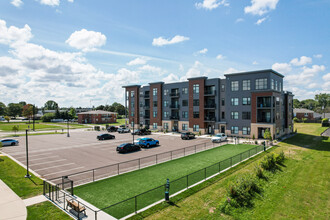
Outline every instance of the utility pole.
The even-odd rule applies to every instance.
[[[35,131],[35,105],[33,105],[33,131]]]
[[[31,176],[29,173],[29,167],[28,152],[28,130],[26,130],[26,160],[27,174],[26,173],[25,178],[30,178]]]
[[[67,119],[67,137],[70,137],[69,130],[69,119]]]

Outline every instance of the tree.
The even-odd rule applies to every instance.
[[[7,122],[9,123],[10,119],[10,117],[8,116],[6,116],[4,117]]]
[[[297,99],[293,99],[293,108],[301,108],[301,104],[299,100]]]
[[[7,113],[9,116],[16,117],[17,115],[21,115],[22,113],[22,106],[20,104],[16,103],[9,103],[7,107]]]
[[[48,113],[44,114],[41,118],[41,120],[44,122],[49,122],[53,119],[55,118],[55,114],[53,113]]]
[[[56,119],[60,119],[61,117],[61,115],[58,109],[56,109],[55,116]]]
[[[44,105],[44,109],[47,110],[54,110],[58,109],[58,105],[55,101],[51,100],[48,100]]]
[[[13,126],[12,129],[15,133],[15,137],[16,136],[16,132],[20,129],[19,128],[18,126]]]
[[[72,120],[73,119],[76,117],[76,112],[75,108],[71,107],[69,111],[69,116]]]
[[[329,104],[330,106],[330,94],[324,93],[323,94],[321,93],[316,95],[315,96],[315,100],[317,100],[319,106],[326,108]]]
[[[0,102],[0,115],[4,115],[5,114],[6,106],[4,103]]]
[[[32,119],[33,113],[33,105],[31,104],[26,104],[28,105],[24,105],[23,108],[22,115],[25,117],[30,119],[31,117]]]
[[[270,142],[272,139],[271,133],[269,129],[267,128],[264,133],[263,137],[265,137],[263,138],[267,140],[268,143],[268,139]]]
[[[310,110],[314,110],[318,104],[318,102],[312,99],[305,99],[307,100],[302,100],[300,103],[302,108],[305,108]]]
[[[96,110],[105,110],[105,106],[101,105],[100,105],[96,107]]]
[[[21,101],[17,104],[19,104],[23,107],[24,106],[28,104],[24,101]]]

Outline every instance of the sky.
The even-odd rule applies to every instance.
[[[168,83],[186,80],[191,77],[204,76],[211,78],[224,78],[224,74],[265,69],[273,69],[284,75],[284,89],[293,92],[296,98],[301,99],[314,98],[315,94],[330,93],[330,0],[186,0],[182,1],[172,0],[53,0],[0,0],[0,102],[6,103],[24,101],[42,107],[47,100],[54,100],[62,107],[88,107],[109,104],[116,102],[124,103],[124,90],[121,86],[135,84],[146,85],[150,82],[163,81]]]

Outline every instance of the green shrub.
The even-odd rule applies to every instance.
[[[307,118],[302,118],[302,122],[305,123],[307,120]]]
[[[255,169],[256,176],[260,179],[264,178],[265,176],[263,172],[263,168],[262,170],[261,166],[256,166]]]
[[[295,129],[295,133],[297,133],[297,129]]]
[[[254,133],[252,139],[255,140],[255,136]]]
[[[52,119],[55,119],[55,113],[47,113],[45,114],[41,117],[41,120],[44,122],[51,122]]]
[[[275,156],[275,160],[277,164],[282,164],[283,163],[285,159],[285,155],[283,151],[282,151],[277,155]]]
[[[322,118],[322,123],[328,123],[329,121],[329,119],[328,118],[324,118],[323,120]]]
[[[265,170],[270,171],[274,171],[277,167],[275,159],[274,154],[270,154],[265,157],[263,161],[261,161],[261,167]]]
[[[293,120],[296,124],[297,123],[299,122],[299,119],[296,117],[294,117]]]
[[[94,126],[94,130],[99,131],[100,131],[100,126]]]
[[[256,139],[255,144],[256,145],[258,145],[258,141]]]

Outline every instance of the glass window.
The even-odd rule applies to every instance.
[[[242,89],[246,91],[246,90],[250,90],[250,80],[243,80],[242,84],[243,82],[243,86]]]
[[[163,127],[165,130],[169,128],[168,125],[168,123],[164,123],[164,126]]]
[[[153,101],[153,107],[157,107],[157,103],[159,103],[157,101]]]
[[[245,120],[250,120],[251,118],[251,112],[242,112],[242,119]]]
[[[225,99],[223,97],[221,101],[222,106],[226,105],[225,104]]]
[[[238,112],[231,112],[231,119],[238,119]]]
[[[267,78],[262,78],[264,79],[256,79],[256,90],[267,89]]]
[[[164,92],[164,96],[165,96],[169,94],[169,90],[167,89],[165,89]]]
[[[182,130],[187,131],[188,129],[188,124],[182,124]]]
[[[225,112],[222,112],[222,119],[225,119]]]
[[[182,90],[182,94],[188,94],[188,88],[183,88]]]
[[[199,118],[199,112],[193,112],[193,118]]]
[[[132,118],[134,116],[134,112],[132,110],[131,114]]]
[[[199,99],[194,99],[193,102],[193,106],[199,106]]]
[[[199,94],[199,84],[194,84],[193,87],[193,94]]]
[[[237,126],[233,126],[232,128],[231,126],[231,134],[238,134],[238,127]]]
[[[242,134],[245,135],[250,135],[250,127],[243,127],[242,130]]]
[[[275,81],[275,90],[278,90],[278,83],[279,82]]]
[[[231,98],[231,105],[234,106],[238,106],[239,104],[239,99],[237,98]]]
[[[157,96],[157,88],[153,88],[153,96]]]
[[[282,91],[282,84],[283,83],[279,82],[279,91]]]
[[[199,132],[199,125],[193,125],[193,131],[198,132]]]
[[[242,105],[251,105],[251,101],[250,97],[246,97],[248,98],[242,98]]]
[[[231,81],[231,91],[238,91],[239,89],[239,81]]]
[[[188,100],[182,100],[182,106],[188,106]]]
[[[169,114],[169,112],[165,111],[164,114],[164,118],[168,118]]]
[[[164,107],[168,107],[169,105],[169,101],[165,100],[164,103]]]
[[[134,108],[135,106],[135,102],[133,101],[135,100],[131,101],[131,108]]]
[[[224,92],[225,90],[225,85],[223,83],[221,86],[221,91]]]
[[[183,111],[182,114],[183,119],[184,118],[188,118],[188,112],[187,111]]]
[[[156,118],[157,116],[157,111],[153,111],[153,117]]]
[[[135,92],[133,91],[131,91],[131,97],[134,97],[135,96]]]
[[[271,88],[273,91],[275,87],[274,86],[274,79],[271,79]]]
[[[157,123],[153,123],[153,129],[157,129]]]

